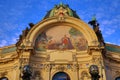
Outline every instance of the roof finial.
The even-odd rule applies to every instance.
[[[63,5],[62,0],[59,5],[63,6],[61,5]]]
[[[92,17],[92,21],[96,21],[96,15],[95,13]]]
[[[70,8],[69,7],[68,5],[64,4],[61,2],[57,5],[55,5],[55,7],[48,12],[44,19],[46,18],[55,16],[57,18],[61,16],[63,17],[66,16],[74,17],[79,19],[79,18],[75,11]]]

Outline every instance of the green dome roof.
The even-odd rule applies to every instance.
[[[60,5],[55,5],[53,9],[49,10],[44,18],[45,19],[51,17],[58,16],[56,15],[61,15],[73,17],[80,19],[78,15],[76,13],[76,11],[75,11],[70,8],[69,9],[69,5],[66,5],[62,3],[58,4]]]

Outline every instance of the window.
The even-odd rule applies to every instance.
[[[114,80],[120,80],[120,77],[118,77]]]
[[[8,78],[6,77],[1,77],[0,80],[8,80]]]

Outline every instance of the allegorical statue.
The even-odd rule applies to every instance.
[[[99,80],[100,76],[99,74],[99,70],[97,65],[91,65],[89,69],[89,73],[91,74],[91,80]]]
[[[31,66],[28,65],[24,66],[23,71],[23,73],[22,80],[30,80],[31,75],[32,77],[32,71],[31,73],[30,67]]]
[[[98,42],[99,41],[101,46],[105,46],[104,40],[100,30],[99,29],[99,24],[96,19],[94,16],[91,21],[90,21],[87,23],[93,26],[94,33],[95,32],[98,38]]]

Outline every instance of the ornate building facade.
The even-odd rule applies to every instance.
[[[19,40],[15,45],[12,45],[0,48],[0,75],[1,79],[3,78],[7,78],[10,80],[25,80],[25,79],[27,75],[28,80],[91,80],[91,78],[94,78],[93,72],[98,74],[94,76],[96,78],[100,80],[120,80],[120,46],[105,43],[102,36],[100,29],[99,31],[99,26],[98,22],[94,19],[88,23],[91,25],[89,25],[81,20],[74,10],[70,9],[68,5],[60,4],[58,5],[57,5],[47,13],[43,20],[36,24],[30,23],[30,28],[25,28],[27,29],[23,31],[22,35],[20,35]],[[93,26],[93,29],[89,26]]]

